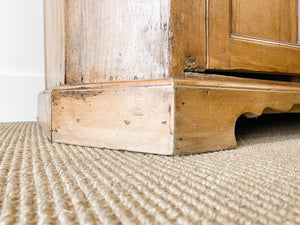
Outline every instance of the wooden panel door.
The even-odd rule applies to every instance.
[[[215,70],[236,71],[287,74],[300,74],[300,59],[299,4],[299,0],[207,0],[208,15],[207,44],[207,69]]]

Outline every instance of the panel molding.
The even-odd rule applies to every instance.
[[[230,69],[238,71],[248,71],[265,73],[284,74],[288,75],[293,73],[293,75],[300,74],[300,49],[292,47],[274,45],[269,43],[255,42],[243,39],[239,39],[231,38],[230,41],[231,48],[230,55],[231,61],[231,65]]]
[[[292,42],[290,43],[270,40],[233,33],[231,34],[231,29],[232,19],[231,14],[232,0],[219,0],[211,1],[209,0],[207,14],[208,19],[207,50],[207,70],[224,71],[231,71],[252,73],[270,73],[286,75],[300,75],[300,45]],[[292,18],[296,18],[295,14],[296,10],[294,7],[290,10]],[[290,5],[295,5],[293,0],[289,0],[287,4]],[[293,27],[293,33],[298,34]]]
[[[280,46],[285,47],[299,49],[300,51],[300,45],[291,43],[288,43],[277,41],[265,39],[253,37],[239,34],[231,33],[230,36],[231,39],[242,40],[246,41],[250,41],[256,43],[268,44],[276,46]]]

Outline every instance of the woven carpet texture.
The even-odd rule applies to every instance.
[[[153,155],[75,146],[62,144],[51,144],[35,122],[13,123],[0,123],[0,224],[137,224],[300,224],[300,119],[295,116],[287,119],[272,118],[265,121],[247,123],[238,132],[238,149],[179,157]]]

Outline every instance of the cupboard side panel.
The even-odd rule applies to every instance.
[[[170,23],[171,5],[170,0],[136,1],[103,0],[103,1],[94,0],[86,1],[75,0],[68,1],[67,30],[67,62],[66,75],[68,84],[79,83],[88,83],[130,80],[159,79],[171,76],[173,72],[177,74],[177,70],[171,70],[170,67],[174,67],[181,64],[170,55],[182,50],[178,50],[173,46],[172,35],[178,35]],[[179,37],[174,37],[174,44],[178,40],[183,39]]]
[[[45,75],[46,89],[51,89],[61,85],[65,84],[65,40],[64,17],[64,0],[44,0],[44,34],[45,56]]]

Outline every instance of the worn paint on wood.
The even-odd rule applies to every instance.
[[[45,91],[38,94],[38,122],[49,139],[50,140],[52,140],[52,130],[51,126],[52,120],[51,115],[52,117],[52,110],[51,112],[52,106],[51,102],[52,96],[52,91]]]
[[[65,90],[55,90],[53,93],[52,103],[53,111],[52,123],[53,131],[52,133],[53,141],[88,146],[108,148],[169,155],[173,155],[173,136],[174,132],[173,121],[173,87],[171,82],[164,85],[155,85],[129,86],[119,85],[96,88]]]
[[[184,66],[185,71],[191,71],[196,72],[205,71],[206,67],[206,21],[206,1],[200,0],[185,0],[185,7],[184,30],[184,37],[185,53],[184,51],[185,59],[185,68]]]
[[[119,81],[123,80],[154,79],[169,77],[173,75],[183,75],[184,45],[184,34],[183,30],[184,10],[182,1],[176,0],[132,1],[106,0],[102,1],[96,0],[85,1],[77,0],[72,1],[68,1],[66,19],[66,33],[67,37],[66,48],[66,78],[68,84],[79,83],[87,83]]]
[[[64,7],[65,0],[44,0],[44,27],[45,61],[45,77],[46,89],[50,89],[65,84],[65,34]]]
[[[51,106],[52,110],[51,119],[52,127],[51,132],[53,141],[63,143],[106,148],[170,155],[180,155],[234,148],[236,144],[234,131],[236,120],[242,115],[249,117],[256,117],[264,113],[300,112],[300,84],[274,81],[261,81],[213,75],[188,74],[186,79],[167,79],[142,81],[112,82],[59,87],[52,92]],[[40,122],[43,127],[42,118]]]

